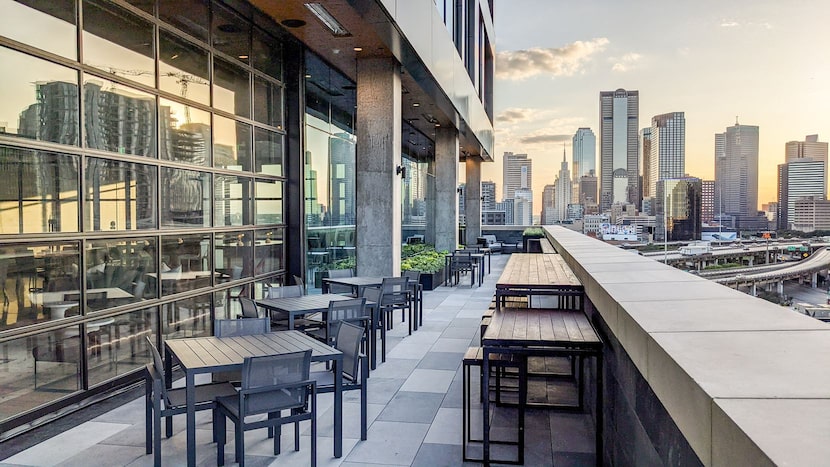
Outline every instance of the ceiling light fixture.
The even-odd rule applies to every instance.
[[[420,103],[416,102],[415,102],[411,105],[414,107],[419,107],[420,105]]]
[[[355,47],[352,49],[356,52],[360,52],[363,51],[363,48],[361,47]]]
[[[304,6],[313,13],[315,17],[327,27],[334,36],[343,37],[351,36],[351,33],[334,18],[331,14],[321,3],[314,2],[312,3],[305,3]]]

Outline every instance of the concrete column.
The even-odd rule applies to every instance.
[[[816,272],[811,274],[811,287],[816,289],[817,285],[818,273]]]
[[[477,237],[481,236],[481,159],[476,157],[471,156],[466,158],[466,175],[465,198],[465,216],[466,220],[465,237],[464,241],[465,245],[475,245]]]
[[[753,296],[757,296],[757,287],[756,283],[753,282],[751,285],[750,294]]]
[[[455,128],[436,127],[435,138],[435,184],[434,223],[427,225],[428,232],[432,232],[432,242],[439,251],[443,250],[452,251],[456,249],[458,244],[458,224],[459,218],[457,197],[459,148],[458,133]]]
[[[396,173],[397,167],[401,166],[401,94],[400,65],[392,58],[365,58],[358,61],[357,69],[356,180],[355,196],[356,208],[356,267],[358,275],[371,276],[396,276],[400,274],[401,232],[401,175]]]
[[[779,296],[783,296],[784,294],[784,283],[783,281],[779,281],[777,285],[777,292]]]

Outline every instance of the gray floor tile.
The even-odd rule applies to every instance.
[[[371,428],[369,434],[369,439],[355,446],[345,460],[351,462],[370,464],[399,465],[411,465],[414,461],[416,455],[429,428],[429,424],[397,422],[376,421]]]
[[[423,369],[415,369],[407,380],[401,387],[401,391],[429,392],[434,393],[446,394],[455,374],[455,371]]]
[[[450,444],[461,445],[462,437],[462,409],[452,408],[440,408],[435,416],[434,420],[423,442],[427,443]]]
[[[420,369],[431,369],[456,371],[460,367],[464,354],[460,352],[434,352],[430,351],[420,361],[416,367]]]
[[[137,460],[145,455],[145,449],[142,443],[142,447],[130,447],[100,444],[97,444],[89,448],[57,465],[64,467],[88,467],[91,465],[98,467],[118,467],[128,465]]]
[[[444,394],[417,392],[408,392],[402,390],[396,394],[394,398],[389,402],[378,417],[378,420],[383,421],[421,423],[429,424],[432,423],[438,411]]]

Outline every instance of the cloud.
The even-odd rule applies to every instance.
[[[525,136],[520,138],[518,142],[525,144],[559,143],[566,141],[571,141],[574,135],[550,134],[536,134],[538,135]]]
[[[611,58],[615,62],[612,67],[612,71],[617,72],[626,72],[634,68],[637,63],[641,60],[642,56],[637,53],[628,53],[619,58]]]
[[[535,48],[511,51],[498,52],[496,78],[511,80],[522,80],[540,74],[549,74],[553,76],[571,76],[581,71],[583,66],[593,55],[603,51],[609,43],[608,38],[595,38],[588,41],[576,41],[559,48]]]
[[[534,109],[518,108],[508,108],[496,116],[496,120],[500,123],[510,124],[529,120],[534,112]]]
[[[720,24],[721,27],[728,28],[739,27],[740,25],[741,24],[735,21],[731,21],[723,20]]]

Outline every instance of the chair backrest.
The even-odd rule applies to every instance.
[[[240,396],[243,400],[240,409],[240,417],[253,414],[270,413],[293,408],[301,408],[306,405],[309,392],[307,386],[301,383],[309,380],[311,356],[311,349],[303,351],[284,354],[253,357],[246,357],[243,364]]]
[[[361,341],[364,335],[365,328],[356,325],[345,321],[340,321],[337,325],[335,335],[335,347],[343,353],[343,375],[352,381],[357,381],[358,377],[360,355],[359,353]]]
[[[229,337],[264,334],[270,331],[270,323],[268,318],[252,318],[248,319],[214,319],[214,335],[217,337]]]
[[[146,287],[146,282],[142,281],[137,281],[134,286],[133,291],[133,296],[138,299],[142,299],[144,294],[144,291]]]
[[[345,321],[355,323],[362,323],[369,319],[365,305],[367,299],[362,297],[348,300],[330,301],[328,310],[327,319],[329,327],[329,336],[334,336],[339,322]]]
[[[233,266],[231,269],[230,280],[236,280],[241,279],[243,270],[243,266]]]
[[[409,288],[409,278],[404,276],[405,277],[390,277],[384,278],[381,287],[381,291],[382,295],[381,300],[381,305],[394,305],[408,303],[409,298],[408,294]]]
[[[242,310],[242,318],[259,318],[259,312],[256,303],[252,299],[245,297],[239,297],[240,302]]]
[[[407,277],[408,278],[410,283],[419,283],[420,281],[421,271],[407,270],[402,273],[403,277]]]
[[[366,299],[364,300],[369,301],[376,303],[374,307],[376,312],[375,319],[377,319],[379,315],[379,305],[381,305],[381,289],[378,287],[363,287],[360,292],[361,297]]]
[[[338,278],[353,277],[353,273],[352,269],[329,269],[327,277],[332,278]]]
[[[162,394],[165,404],[169,404],[166,382],[164,380],[164,365],[163,360],[158,350],[150,337],[151,336],[145,336],[146,341],[152,357],[152,362],[147,365],[152,367],[154,371],[150,373],[153,378],[157,380],[160,379],[160,386],[162,389]]]
[[[300,297],[304,295],[303,287],[298,285],[289,286],[273,287],[268,289],[268,298],[279,298]]]

